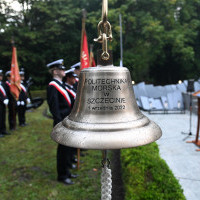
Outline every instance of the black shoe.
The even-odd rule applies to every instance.
[[[5,135],[10,135],[12,134],[5,131],[3,131],[2,134]]]
[[[26,124],[21,124],[18,126],[24,127],[25,125]]]
[[[4,137],[4,135],[2,134],[0,134],[0,138]]]
[[[76,178],[80,176],[76,174],[70,174],[69,178]]]
[[[66,185],[71,185],[75,183],[69,178],[64,179],[66,180],[57,180],[60,182]]]

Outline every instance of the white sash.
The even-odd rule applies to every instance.
[[[6,83],[10,88],[11,84],[7,81],[6,82]]]
[[[69,87],[65,87],[68,92],[75,98],[76,98],[76,94],[73,90],[68,88]]]
[[[6,93],[3,87],[0,85],[0,90],[2,94],[6,97]]]
[[[21,84],[20,85],[21,89],[26,93],[27,92],[25,87]]]
[[[52,81],[48,84],[54,86],[64,97],[67,101],[71,108],[71,100],[66,90],[64,89],[58,84],[54,81]]]

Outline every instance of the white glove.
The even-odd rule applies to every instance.
[[[30,98],[27,98],[27,103],[30,104],[31,102]]]
[[[20,106],[20,101],[17,101],[17,106]]]
[[[2,102],[7,106],[9,102],[9,101],[10,100],[6,99]]]
[[[21,105],[24,106],[25,104],[25,102],[23,101],[21,101]]]

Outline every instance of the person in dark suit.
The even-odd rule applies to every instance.
[[[0,70],[0,138],[6,136],[4,135],[8,135],[11,133],[6,132],[6,122],[5,124],[6,118],[6,106],[7,106],[9,101],[6,93],[5,86],[3,82],[3,70]]]
[[[49,107],[51,113],[53,117],[53,126],[60,122],[67,116],[70,114],[72,107],[74,102],[71,100],[70,96],[65,87],[62,81],[65,75],[65,68],[63,65],[63,59],[59,59],[61,60],[58,60],[48,64],[49,71],[53,78],[51,82],[49,84],[47,90],[47,100]],[[70,179],[75,177],[76,179],[77,175],[73,174],[71,174],[69,169],[72,167],[71,158],[72,150],[71,152],[71,147],[63,146],[65,145],[58,144],[57,153],[57,173],[58,175],[57,180],[67,185],[74,184],[74,182]]]
[[[65,87],[68,92],[72,97],[71,96],[73,102],[74,100],[75,102],[76,93],[76,89],[74,87],[75,83],[77,82],[76,77],[77,79],[77,75],[73,72],[75,71],[74,69],[70,69],[70,70],[65,71],[65,77],[63,78],[63,82],[65,86]]]
[[[16,128],[16,119],[17,107],[17,103],[15,99],[11,93],[10,90],[11,83],[10,82],[10,77],[11,71],[7,71],[5,75],[7,79],[6,84],[5,82],[6,92],[9,100],[8,107],[8,118],[9,126],[10,130],[15,130]]]
[[[17,102],[17,107],[18,115],[19,125],[22,126],[22,127],[27,125],[26,123],[26,119],[25,115],[26,111],[26,107],[27,103],[30,103],[30,99],[28,97],[27,88],[26,90],[25,83],[25,73],[23,68],[22,68],[19,73],[20,75],[21,81],[20,85],[21,89],[19,96],[19,98]]]
[[[76,96],[76,90],[74,88],[74,84],[76,83],[76,79],[77,75],[74,73],[74,69],[70,69],[70,70],[65,71],[65,77],[63,79],[63,83],[69,95],[72,102],[73,102],[72,105],[74,104]],[[72,148],[71,151],[72,149],[71,160],[74,164],[75,162],[76,164],[77,160],[75,157],[77,150],[76,148]]]
[[[80,68],[81,64],[80,62],[78,63],[77,63],[71,66],[70,68],[74,70],[74,74],[78,75],[75,77],[75,79],[76,81],[73,86],[75,91],[77,91],[77,89],[79,81],[80,70],[81,72]]]

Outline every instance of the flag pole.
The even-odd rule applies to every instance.
[[[14,37],[12,35],[11,40],[11,44],[13,48],[15,45]]]
[[[13,127],[14,131],[16,128],[16,107],[15,102],[12,102],[11,105],[10,109],[13,111],[11,112],[13,116],[12,115],[13,121]],[[13,35],[11,39],[12,51],[12,58],[13,56],[13,48],[15,48],[15,43]],[[10,92],[11,94],[16,101],[15,97],[11,92],[10,90]],[[12,61],[11,63],[11,71],[12,69]]]
[[[80,59],[81,61],[81,56],[83,44],[83,38],[85,29],[85,25],[87,13],[85,9],[82,9],[82,13],[83,17],[82,18],[82,27],[81,38],[81,42],[80,55]]]
[[[83,14],[82,21],[82,28],[81,37],[81,41],[80,56],[80,60],[81,62],[81,57],[83,45],[83,38],[85,30],[85,25],[86,17],[87,13],[85,9],[82,9],[82,16]],[[77,152],[77,168],[79,171],[80,161],[80,150],[78,147]]]
[[[120,58],[121,56],[120,61],[120,67],[123,67],[123,44],[122,29],[122,18],[121,14],[119,14],[119,18],[120,28]]]
[[[91,67],[92,65],[92,61],[93,57],[92,53],[93,55],[93,44],[90,44],[90,62],[89,66]]]

